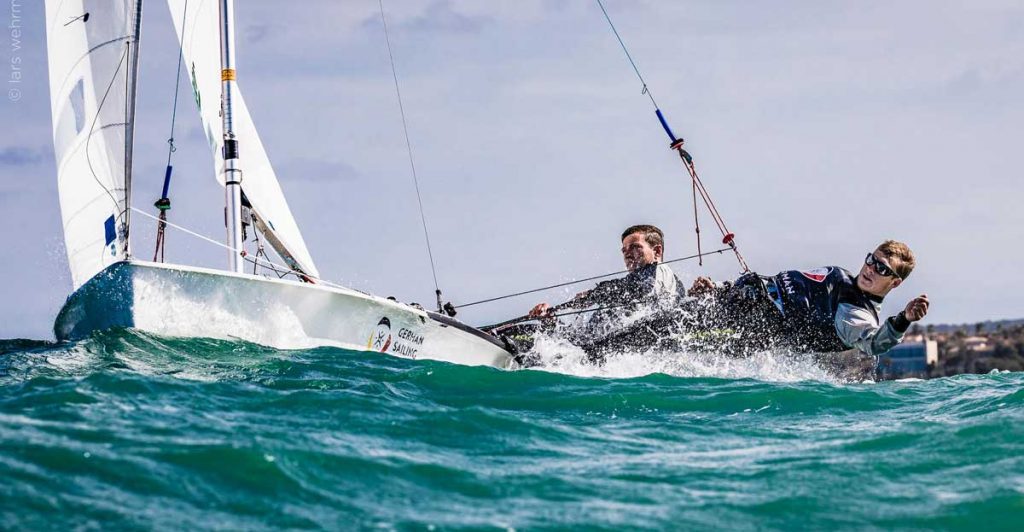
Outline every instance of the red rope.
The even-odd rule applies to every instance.
[[[703,266],[702,254],[701,247],[700,230],[698,214],[697,191],[696,182],[692,182],[692,187],[695,228],[698,256],[700,257],[698,262],[699,266]]]
[[[156,249],[155,247],[153,262],[164,262],[164,243],[166,220],[166,211],[161,209],[159,217],[156,241]]]
[[[701,246],[699,222],[697,214],[697,194],[699,194],[723,237],[723,243],[729,245],[733,251],[744,272],[750,272],[749,268],[739,251],[735,243],[735,234],[729,231],[712,198],[701,180],[689,155],[683,148],[682,140],[672,143],[671,148],[677,151],[691,178],[694,201],[694,213],[698,252],[699,254]]]

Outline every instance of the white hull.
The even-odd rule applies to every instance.
[[[58,340],[73,340],[87,336],[94,331],[118,327],[130,327],[166,336],[206,337],[244,340],[283,349],[303,348],[327,345],[356,350],[381,352],[407,358],[440,360],[467,365],[486,365],[506,369],[513,364],[511,355],[489,336],[450,319],[389,300],[350,290],[201,268],[125,260],[107,267],[71,295],[57,317],[54,328]]]

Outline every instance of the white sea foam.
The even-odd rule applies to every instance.
[[[301,322],[287,306],[268,306],[259,309],[249,308],[247,313],[238,312],[238,302],[227,301],[224,291],[211,291],[201,299],[186,293],[175,283],[168,283],[150,279],[136,279],[135,289],[138,300],[142,303],[135,306],[135,321],[139,328],[165,336],[200,337],[234,340],[240,339],[280,349],[302,349],[326,344],[323,340],[309,337],[305,332]],[[258,320],[249,318],[244,314],[258,316]]]
[[[100,357],[96,353],[92,352],[84,346],[80,344],[71,344],[70,348],[54,353],[47,354],[46,363],[51,366],[63,372],[74,374],[91,367],[95,366]]]
[[[559,329],[560,333],[538,336],[530,354],[538,362],[537,369],[580,376],[615,378],[629,378],[658,373],[682,377],[704,377],[733,379],[746,378],[775,382],[820,381],[836,383],[843,380],[812,355],[796,353],[781,349],[745,353],[741,356],[700,349],[701,339],[685,336],[678,343],[691,347],[678,350],[655,349],[651,350],[625,350],[606,354],[603,363],[595,364],[582,349],[568,341],[562,336],[579,336],[581,332],[588,331],[591,338],[599,338],[610,332],[625,330],[651,315],[656,309],[646,309],[634,312],[607,314],[595,320],[590,317],[579,318]]]
[[[628,351],[609,353],[602,364],[593,364],[582,349],[563,339],[549,336],[539,336],[531,353],[538,358],[539,363],[534,369],[587,377],[630,378],[659,373],[682,377],[703,377],[737,379],[746,378],[775,382],[820,381],[835,383],[839,381],[836,376],[814,360],[812,356],[782,351],[778,352],[768,351],[755,353],[740,357],[717,353],[653,350],[644,352]]]

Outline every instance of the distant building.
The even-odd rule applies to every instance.
[[[912,377],[927,378],[930,367],[934,367],[938,360],[938,343],[932,339],[914,342],[905,342],[898,345],[879,357],[878,362],[878,372],[881,378],[908,378]]]
[[[963,341],[965,346],[972,351],[985,351],[989,350],[989,339],[982,336],[970,336],[963,339]]]

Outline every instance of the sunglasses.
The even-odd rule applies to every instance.
[[[876,257],[875,257],[873,253],[868,253],[865,259],[865,264],[873,268],[874,271],[878,274],[885,277],[895,277],[901,279],[903,278],[899,275],[886,264]]]

